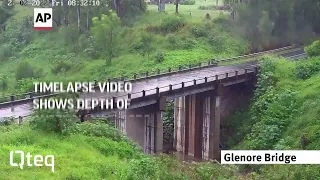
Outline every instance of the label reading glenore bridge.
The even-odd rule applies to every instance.
[[[314,150],[287,150],[289,151],[283,150],[221,150],[221,164],[320,164],[320,151]]]

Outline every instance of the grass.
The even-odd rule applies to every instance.
[[[201,19],[204,19],[207,13],[209,14],[211,18],[213,18],[217,17],[220,13],[227,14],[227,13],[223,11],[211,10],[201,10],[200,11],[199,6],[205,6],[216,5],[216,1],[214,0],[205,0],[207,1],[201,0],[197,0],[195,4],[196,5],[179,5],[179,13],[186,16],[188,20],[194,22],[198,22],[200,18]],[[165,7],[165,12],[169,14],[174,14],[176,10],[176,6],[173,4],[166,4]],[[156,5],[148,5],[148,10],[155,12],[159,11],[158,10],[158,6]],[[223,1],[219,1],[219,5],[222,5]]]
[[[167,156],[161,156],[153,158],[143,154],[139,151],[135,150],[132,146],[125,142],[117,142],[107,138],[77,134],[69,135],[59,135],[32,129],[27,124],[19,126],[12,125],[8,126],[0,126],[0,140],[1,144],[0,151],[0,169],[1,179],[10,180],[15,180],[32,179],[36,180],[45,179],[51,180],[64,179],[79,179],[83,180],[100,179],[110,179],[117,180],[130,179],[134,180],[143,179],[208,179],[212,175],[218,178],[224,178],[233,176],[237,174],[233,168],[227,168],[214,163],[192,164],[183,164]],[[44,156],[47,155],[54,155],[55,167],[55,172],[51,173],[51,167],[26,167],[22,168],[9,166],[9,152],[15,150],[21,150],[26,153],[29,152],[33,155],[39,154]],[[15,156],[15,163],[20,160]]]
[[[99,179],[101,176],[98,171],[93,169],[100,169],[108,163],[114,162],[121,163],[120,159],[115,156],[105,157],[95,146],[96,143],[113,143],[112,141],[78,135],[67,137],[60,137],[53,134],[49,134],[32,130],[27,126],[20,127],[9,127],[11,130],[3,130],[6,128],[1,126],[2,133],[0,153],[1,158],[0,169],[1,179],[13,180],[26,179],[33,177],[36,179],[61,179],[73,176],[84,179]],[[9,152],[13,150],[21,150],[25,152],[29,152],[32,154],[39,154],[46,155],[51,154],[55,155],[55,173],[51,173],[51,167],[26,167],[22,170],[17,167],[11,167],[9,164]]]

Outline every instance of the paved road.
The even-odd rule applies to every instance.
[[[228,71],[236,71],[234,70],[242,71],[246,68],[252,67],[258,63],[256,62],[249,62],[243,64],[228,66],[210,67],[198,70],[193,70],[165,76],[143,80],[135,82],[133,83],[132,99],[135,96],[141,96],[140,92],[144,90],[154,89],[159,87],[161,93],[161,87],[169,86],[170,84],[173,85],[173,89],[175,89],[174,84],[180,84],[179,86],[181,87],[181,83],[189,81],[192,83],[192,80],[207,77],[218,75]],[[24,117],[30,115],[32,112],[32,103],[26,103],[28,104],[19,105],[12,107],[4,108],[0,109],[0,120],[6,117],[12,117],[17,118],[20,116]],[[95,93],[83,93],[80,97],[91,98],[104,98],[113,96],[126,95],[125,93],[109,94],[108,95],[104,93],[97,92]],[[289,53],[283,56],[285,56],[293,59],[305,57],[305,54],[294,52],[296,53]],[[146,91],[146,95],[148,95],[148,91]],[[186,87],[188,86],[186,82]]]

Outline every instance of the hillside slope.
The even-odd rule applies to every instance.
[[[233,149],[261,149],[294,150],[299,149],[320,150],[320,57],[314,57],[306,61],[302,61],[294,62],[283,59],[269,57],[263,64],[257,87],[253,101],[250,110],[240,112],[231,118],[227,128],[229,132],[237,132],[229,139],[229,146]],[[266,165],[264,166],[240,166],[244,170],[256,170],[262,174],[254,176],[259,179],[318,179],[320,176],[320,165]]]

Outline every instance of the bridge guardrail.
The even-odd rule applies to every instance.
[[[296,48],[296,45],[290,45],[292,46],[288,46],[276,49],[245,55],[229,58],[217,60],[215,59],[211,59],[206,62],[208,63],[203,63],[191,64],[177,67],[179,68],[175,70],[174,69],[169,67],[166,71],[161,73],[161,72],[160,68],[155,71],[147,71],[144,73],[140,73],[140,77],[136,72],[131,78],[126,76],[124,76],[116,78],[108,78],[107,82],[108,81],[127,81],[134,82],[152,78],[156,77],[160,77],[173,74],[200,69],[205,68],[212,67],[216,66],[219,62],[233,61],[237,59],[239,59],[251,57],[255,57],[258,55],[282,51],[290,49]],[[43,94],[32,92],[26,92],[28,93],[23,93],[15,95],[0,97],[0,105],[6,102],[12,102],[15,100],[19,100],[18,97],[25,97],[20,99],[26,99],[27,96],[32,97],[30,96],[35,96],[41,98],[41,96],[47,94],[51,94],[49,93],[41,93]]]

